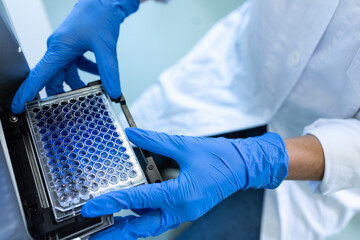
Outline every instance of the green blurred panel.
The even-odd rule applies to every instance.
[[[230,12],[240,6],[243,0],[228,0],[224,1],[214,0],[173,0],[167,4],[156,3],[151,1],[143,3],[138,12],[130,17],[122,24],[121,29],[118,47],[118,56],[122,87],[123,91],[130,104],[149,86],[157,81],[159,74],[165,69],[173,64],[186,54],[211,27],[216,21],[225,16]],[[62,21],[71,10],[76,1],[74,0],[61,1],[55,0],[43,0],[48,13],[51,25],[55,29]],[[80,73],[83,80],[89,81],[97,78],[89,74]],[[86,55],[93,59],[91,54]]]

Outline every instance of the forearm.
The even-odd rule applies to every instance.
[[[284,141],[286,146],[287,151],[289,158],[288,173],[287,180],[320,180],[323,178],[325,165],[324,156],[323,150],[321,145],[317,138],[311,135],[305,135],[305,136],[287,139]]]

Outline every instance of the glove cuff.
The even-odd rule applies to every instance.
[[[251,156],[250,159],[243,159],[247,168],[248,178],[247,185],[242,189],[253,188],[266,188],[273,189],[277,188],[286,177],[288,173],[288,159],[289,159],[284,142],[278,134],[272,133],[267,133],[259,137],[244,139],[245,143],[241,144],[243,149],[242,150],[247,152],[252,151],[245,156]]]

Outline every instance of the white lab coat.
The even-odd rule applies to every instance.
[[[315,135],[321,143],[325,154],[325,175],[321,182],[284,181],[280,187],[275,190],[267,190],[265,196],[261,235],[261,239],[320,239],[338,232],[344,228],[354,214],[360,210],[360,124],[359,120],[360,94],[360,0],[255,0],[248,2],[215,25],[193,50],[179,62],[161,75],[159,82],[144,92],[131,108],[132,112],[139,127],[175,134],[198,135],[209,135],[243,129],[268,123],[269,130],[279,133],[283,138],[297,136],[308,133]]]

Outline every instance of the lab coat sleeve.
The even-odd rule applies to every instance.
[[[310,186],[313,190],[315,192],[323,194],[329,194],[340,190],[347,189],[360,188],[360,121],[356,119],[319,119],[311,125],[306,127],[304,130],[304,134],[310,134],[316,137],[320,142],[322,146],[325,158],[325,170],[323,180],[318,182],[310,182]]]

